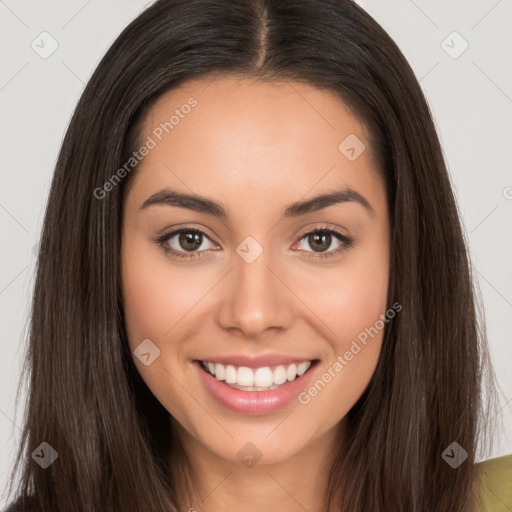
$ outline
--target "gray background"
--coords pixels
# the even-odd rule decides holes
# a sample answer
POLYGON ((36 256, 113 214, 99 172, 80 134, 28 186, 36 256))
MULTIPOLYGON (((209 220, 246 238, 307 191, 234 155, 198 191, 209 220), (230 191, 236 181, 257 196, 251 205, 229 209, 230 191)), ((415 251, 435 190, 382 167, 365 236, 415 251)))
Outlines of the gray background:
MULTIPOLYGON (((508 0, 392 0, 360 0, 360 4, 387 30, 406 56, 420 81, 433 113, 456 192, 486 313, 491 352, 499 384, 503 431, 494 448, 494 456, 512 453, 512 333, 512 154, 510 150, 512 130, 512 30, 512 2, 508 0), (470 46, 459 55, 465 44, 470 46)), ((0 268, 0 379, 0 506, 5 505, 2 492, 19 437, 26 387, 22 388, 21 402, 16 409, 15 395, 24 348, 24 338, 34 275, 35 251, 54 165, 70 116, 87 80, 105 52, 123 28, 150 2, 131 0, 30 1, 26 0, 0 0, 0 139, 3 143, 0 178, 0 215, 1 237, 0 268), (58 44, 56 51, 44 60, 31 46, 33 41, 48 50, 51 42, 38 36, 46 30, 58 44)))

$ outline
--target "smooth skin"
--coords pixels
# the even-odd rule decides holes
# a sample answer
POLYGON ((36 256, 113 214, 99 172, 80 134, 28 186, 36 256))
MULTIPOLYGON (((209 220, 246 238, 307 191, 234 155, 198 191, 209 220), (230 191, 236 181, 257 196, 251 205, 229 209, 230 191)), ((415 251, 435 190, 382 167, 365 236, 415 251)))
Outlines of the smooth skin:
POLYGON ((226 77, 190 81, 158 98, 143 123, 143 141, 191 97, 198 103, 149 151, 127 187, 124 205, 122 256, 122 285, 128 336, 132 352, 146 338, 160 349, 160 356, 147 367, 134 355, 136 367, 152 392, 179 424, 181 440, 200 482, 193 503, 184 500, 180 507, 215 512, 232 512, 241 510, 295 512, 324 510, 329 468, 336 451, 337 432, 344 432, 344 418, 368 385, 378 362, 384 329, 379 332, 307 405, 295 400, 278 412, 253 416, 233 412, 218 404, 204 387, 191 361, 220 355, 277 353, 320 360, 312 384, 346 352, 360 333, 371 326, 386 312, 389 271, 390 225, 385 186, 374 165, 366 130, 335 93, 295 82, 263 83, 248 78, 226 77), (199 195, 221 204, 228 214, 225 219, 184 207, 162 204, 140 208, 149 197, 166 187, 185 194, 199 195), (369 201, 372 211, 355 201, 342 202, 295 217, 282 218, 283 210, 290 204, 349 187, 369 201), (153 240, 183 225, 207 232, 195 249, 177 234, 160 246, 153 240), (344 246, 334 235, 319 247, 305 231, 326 226, 354 239, 352 246, 344 246), (352 162, 337 147, 349 134, 355 134, 367 148, 352 162), (249 264, 235 250, 250 235, 264 250, 256 260, 249 264), (249 441, 261 452, 261 459, 252 467, 245 466, 236 454, 249 441), (164 250, 164 245, 193 258, 181 260, 164 250))

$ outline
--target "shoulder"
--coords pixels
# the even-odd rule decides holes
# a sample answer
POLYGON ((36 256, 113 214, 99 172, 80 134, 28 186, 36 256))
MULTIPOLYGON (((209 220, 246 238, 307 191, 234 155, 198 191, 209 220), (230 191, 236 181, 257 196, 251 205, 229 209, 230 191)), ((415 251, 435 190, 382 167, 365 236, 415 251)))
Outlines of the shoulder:
POLYGON ((507 512, 512 510, 512 454, 481 462, 476 465, 477 472, 476 493, 476 512, 507 512))

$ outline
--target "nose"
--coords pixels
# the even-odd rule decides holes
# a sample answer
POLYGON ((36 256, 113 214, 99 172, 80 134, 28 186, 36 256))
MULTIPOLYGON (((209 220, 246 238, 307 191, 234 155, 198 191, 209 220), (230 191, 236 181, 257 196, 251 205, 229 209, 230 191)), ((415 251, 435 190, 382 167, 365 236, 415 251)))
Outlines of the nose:
POLYGON ((226 279, 221 297, 221 302, 217 312, 217 321, 222 328, 235 332, 246 339, 261 339, 273 331, 280 331, 288 329, 291 324, 298 300, 287 285, 283 270, 272 263, 271 251, 265 251, 253 262, 249 263, 237 255, 234 258, 233 268, 226 279))

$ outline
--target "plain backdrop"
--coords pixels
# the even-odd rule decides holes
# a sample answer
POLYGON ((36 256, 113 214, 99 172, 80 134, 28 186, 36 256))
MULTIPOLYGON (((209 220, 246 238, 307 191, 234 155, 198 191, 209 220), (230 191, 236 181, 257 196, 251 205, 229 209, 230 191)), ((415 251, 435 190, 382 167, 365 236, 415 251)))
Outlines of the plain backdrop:
MULTIPOLYGON (((386 29, 408 59, 424 91, 433 114, 454 185, 486 314, 491 354, 499 384, 503 430, 494 448, 493 457, 512 453, 512 170, 512 30, 512 2, 505 0, 360 0, 360 4, 386 29)), ((1 237, 0 268, 0 508, 5 505, 2 493, 19 438, 26 388, 24 384, 18 407, 15 398, 25 346, 26 327, 32 291, 37 244, 52 175, 61 142, 76 102, 96 65, 122 29, 149 3, 142 0, 76 0, 56 1, 0 0, 0 139, 2 143, 0 181, 0 215, 1 237), (52 45, 57 48, 44 59, 40 52, 53 50, 52 45)))

